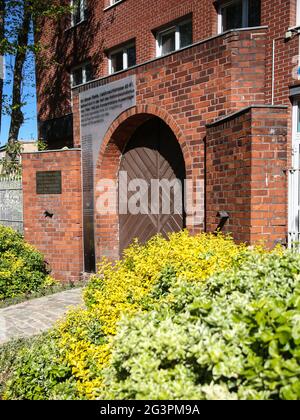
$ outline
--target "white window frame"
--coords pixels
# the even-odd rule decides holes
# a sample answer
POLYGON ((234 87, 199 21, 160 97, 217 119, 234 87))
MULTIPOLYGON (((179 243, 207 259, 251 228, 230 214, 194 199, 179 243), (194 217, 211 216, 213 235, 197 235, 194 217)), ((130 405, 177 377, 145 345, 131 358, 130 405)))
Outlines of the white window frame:
POLYGON ((123 0, 110 0, 110 5, 112 6, 122 1, 123 0))
POLYGON ((109 72, 110 76, 112 74, 118 73, 113 71, 112 60, 112 55, 114 55, 118 53, 123 51, 123 69, 118 71, 123 71, 128 69, 128 54, 127 50, 132 47, 136 47, 136 45, 134 42, 130 42, 132 43, 127 44, 122 47, 115 49, 111 50, 109 53, 108 58, 109 68, 109 72))
MULTIPOLYGON (((218 33, 223 33, 222 10, 231 4, 237 3, 240 0, 229 0, 221 3, 218 9, 218 33)), ((249 23, 249 18, 248 14, 249 8, 249 0, 242 0, 242 6, 243 10, 242 15, 242 28, 244 28, 248 27, 249 23)))
POLYGON ((162 51, 162 36, 166 34, 175 32, 175 50, 169 53, 172 53, 181 49, 180 44, 181 40, 180 33, 180 27, 188 23, 192 23, 192 19, 186 19, 182 21, 181 21, 176 24, 164 29, 159 31, 156 36, 156 56, 159 57, 163 56, 162 51))
POLYGON ((299 184, 300 176, 300 133, 297 128, 298 124, 298 114, 300 111, 300 97, 296 96, 293 100, 292 123, 292 168, 288 172, 288 243, 289 247, 294 247, 296 243, 296 246, 299 251, 300 227, 300 213, 299 209, 300 199, 300 189, 299 191, 300 183, 299 184))
POLYGON ((296 97, 293 101, 293 113, 292 134, 292 166, 295 168, 300 169, 300 131, 298 131, 298 113, 300 113, 300 97, 296 97))
MULTIPOLYGON (((71 16, 71 22, 72 26, 75 26, 79 24, 84 21, 85 21, 86 3, 86 0, 79 0, 80 2, 80 20, 79 22, 75 22, 75 16, 74 11, 72 11, 71 16)), ((75 6, 74 5, 74 1, 76 0, 71 0, 71 7, 75 6)))
POLYGON ((89 64, 90 66, 90 62, 86 62, 82 64, 74 67, 71 70, 70 78, 71 80, 71 87, 73 88, 81 85, 81 84, 75 85, 74 82, 74 72, 77 70, 81 69, 82 71, 82 84, 88 83, 87 82, 86 68, 89 64))

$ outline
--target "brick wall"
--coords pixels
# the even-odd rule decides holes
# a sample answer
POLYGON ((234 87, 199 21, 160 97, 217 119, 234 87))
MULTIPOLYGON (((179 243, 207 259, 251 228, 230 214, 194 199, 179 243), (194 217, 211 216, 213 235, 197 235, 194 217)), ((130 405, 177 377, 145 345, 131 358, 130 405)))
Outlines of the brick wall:
POLYGON ((271 103, 272 87, 272 70, 273 48, 273 39, 275 43, 274 96, 274 104, 280 104, 289 105, 289 85, 294 83, 293 74, 293 68, 298 63, 293 61, 293 57, 298 56, 299 52, 299 37, 297 36, 287 40, 283 39, 289 27, 295 26, 296 22, 296 0, 262 0, 262 25, 268 25, 268 40, 266 46, 266 103, 271 103))
POLYGON ((78 94, 83 91, 135 74, 137 82, 137 106, 157 106, 175 119, 177 123, 184 132, 186 140, 195 145, 193 141, 202 139, 205 134, 205 124, 249 104, 256 103, 264 103, 264 89, 265 85, 264 74, 265 63, 264 58, 266 29, 249 29, 218 36, 166 57, 160 58, 136 68, 125 71, 88 84, 73 91, 74 129, 74 140, 76 148, 80 146, 80 127, 78 94))
MULTIPOLYGON (((108 74, 107 51, 129 40, 135 39, 137 51, 137 63, 140 64, 155 57, 155 30, 181 17, 192 15, 193 19, 193 41, 197 42, 217 34, 217 7, 218 1, 208 0, 141 0, 137 4, 135 0, 124 0, 112 7, 107 7, 110 0, 87 0, 90 11, 89 18, 84 22, 74 27, 70 27, 70 17, 68 16, 56 23, 50 20, 44 21, 44 29, 41 35, 41 43, 47 47, 44 54, 47 62, 46 67, 38 66, 37 76, 39 120, 43 120, 56 118, 72 113, 70 81, 70 69, 75 65, 91 59, 95 73, 95 77, 102 77, 108 74)), ((247 95, 257 82, 264 82, 265 103, 270 105, 272 94, 272 45, 275 38, 275 62, 274 103, 279 104, 290 105, 289 92, 289 85, 300 83, 292 75, 297 64, 295 58, 299 53, 299 36, 294 36, 288 40, 283 39, 288 28, 296 24, 296 0, 261 0, 261 25, 267 25, 265 44, 266 51, 265 62, 265 71, 258 69, 256 75, 249 77, 244 87, 237 83, 236 92, 237 96, 247 95)), ((241 69, 236 74, 236 82, 245 71, 241 63, 241 69)), ((239 55, 235 55, 236 61, 240 60, 239 55)), ((291 136, 291 131, 289 126, 289 139, 291 136)), ((257 57, 258 61, 265 59, 257 57)))
MULTIPOLYGON (((155 31, 165 25, 185 16, 192 15, 193 21, 193 41, 197 42, 217 34, 217 7, 218 1, 208 0, 147 0, 140 0, 137 7, 136 0, 124 0, 115 6, 107 8, 110 0, 87 0, 88 6, 91 11, 86 21, 74 27, 70 26, 70 17, 66 16, 57 23, 50 20, 44 21, 44 30, 41 35, 41 43, 47 47, 44 54, 48 61, 47 67, 38 66, 37 76, 39 117, 43 120, 69 114, 71 110, 70 68, 88 60, 93 63, 95 77, 102 77, 108 74, 108 63, 107 52, 117 46, 134 39, 136 43, 137 63, 140 64, 154 58, 156 54, 155 31)), ((266 103, 270 103, 271 99, 272 69, 272 41, 276 38, 275 77, 275 93, 277 104, 288 104, 288 86, 293 81, 292 72, 295 65, 292 61, 293 57, 298 55, 298 37, 285 41, 283 38, 288 28, 296 24, 296 0, 261 0, 261 25, 268 26, 266 44, 266 103)))
MULTIPOLYGON (((288 28, 296 24, 296 0, 261 0, 261 24, 267 27, 233 31, 217 37, 217 21, 216 2, 212 0, 140 0, 124 0, 110 8, 107 0, 87 0, 91 12, 87 21, 70 29, 70 18, 62 19, 57 25, 47 19, 41 38, 42 43, 49 46, 45 53, 49 60, 55 58, 55 62, 43 68, 38 66, 37 77, 39 119, 44 120, 74 113, 74 144, 80 148, 80 129, 78 95, 81 91, 134 74, 137 80, 137 106, 124 113, 113 123, 105 137, 98 161, 96 180, 102 177, 116 179, 121 153, 135 128, 151 114, 162 118, 173 130, 182 148, 188 177, 204 180, 207 173, 207 228, 212 231, 217 225, 215 214, 222 204, 230 207, 231 219, 226 229, 232 230, 237 239, 250 241, 265 237, 270 245, 285 236, 287 215, 286 182, 282 169, 290 164, 291 134, 291 102, 289 96, 289 86, 300 83, 294 75, 299 46, 299 37, 294 35, 289 39, 283 39, 288 28), (165 57, 155 60, 155 30, 188 14, 193 16, 193 41, 198 44, 165 57), (134 38, 136 43, 138 67, 107 77, 108 67, 107 51, 134 38), (96 77, 102 78, 73 91, 71 101, 70 68, 87 60, 92 62, 96 77), (272 99, 273 39, 275 40, 274 72, 274 104, 289 108, 252 108, 213 124, 206 129, 206 125, 242 108, 255 104, 270 104, 272 99), (205 157, 204 139, 207 147, 205 157)), ((118 216, 104 218, 95 217, 97 256, 105 255, 118 257, 118 216)), ((203 230, 204 224, 199 222, 194 231, 203 230)))
MULTIPOLYGON (((73 92, 75 146, 80 146, 80 137, 79 104, 78 95, 81 91, 131 75, 136 73, 137 87, 137 106, 121 115, 113 124, 105 137, 99 157, 95 183, 102 178, 116 179, 118 174, 120 158, 126 144, 130 140, 130 135, 142 122, 143 116, 150 115, 159 117, 169 125, 179 141, 185 160, 187 178, 204 181, 204 140, 206 133, 205 124, 251 103, 264 103, 264 84, 263 71, 264 67, 265 29, 256 29, 254 36, 251 30, 239 31, 219 36, 167 57, 159 59, 138 67, 84 86, 73 92), (236 91, 238 85, 244 88, 241 92, 236 91)), ((96 238, 97 256, 118 256, 118 217, 96 216, 96 238)), ((193 232, 201 231, 204 227, 203 219, 194 226, 189 226, 193 232)), ((200 212, 204 213, 204 195, 200 212)))
POLYGON ((273 40, 274 42, 274 66, 273 89, 273 103, 276 105, 288 105, 287 119, 288 127, 288 166, 291 165, 292 122, 292 111, 291 100, 289 96, 289 90, 290 86, 299 84, 299 77, 297 77, 297 71, 299 51, 299 37, 295 32, 291 38, 285 40, 285 35, 289 28, 296 25, 296 6, 297 0, 262 0, 262 24, 268 25, 268 29, 266 47, 266 68, 265 72, 266 84, 265 92, 267 105, 272 103, 272 80, 273 58, 273 40))
MULTIPOLYGON (((95 77, 101 77, 108 74, 108 62, 107 51, 125 42, 135 39, 136 43, 137 63, 142 63, 156 57, 156 43, 154 31, 159 28, 182 17, 193 14, 193 41, 196 42, 206 38, 216 33, 217 13, 212 0, 201 0, 201 6, 198 0, 139 0, 138 6, 136 0, 125 0, 111 8, 105 10, 107 4, 106 0, 87 0, 90 12, 88 20, 72 28, 69 16, 56 23, 49 19, 45 20, 40 40, 45 47, 44 55, 46 66, 38 66, 37 76, 38 96, 38 112, 40 120, 55 118, 71 113, 70 68, 90 59, 94 68, 95 77)), ((64 0, 67 5, 69 0, 64 0)))
POLYGON ((275 242, 285 242, 287 230, 287 219, 286 215, 287 201, 287 181, 285 171, 287 163, 287 109, 283 107, 251 107, 208 126, 206 142, 206 222, 208 230, 214 230, 218 224, 217 211, 224 210, 230 214, 230 218, 224 230, 232 233, 236 240, 252 243, 263 239, 268 246, 274 246, 275 242))
POLYGON ((82 226, 81 171, 80 151, 74 149, 56 152, 24 153, 22 162, 23 173, 24 236, 27 241, 35 246, 43 253, 51 268, 53 277, 62 281, 78 281, 83 270, 82 263, 82 226), (62 171, 62 195, 36 195, 36 171, 62 171), (53 214, 53 218, 46 218, 44 214, 46 210, 53 214))

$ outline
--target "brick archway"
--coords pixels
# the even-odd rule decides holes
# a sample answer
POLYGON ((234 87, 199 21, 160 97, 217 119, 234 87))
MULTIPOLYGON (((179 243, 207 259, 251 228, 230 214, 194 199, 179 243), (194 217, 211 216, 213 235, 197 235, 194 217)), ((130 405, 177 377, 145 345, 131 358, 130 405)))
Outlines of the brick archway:
MULTIPOLYGON (((104 179, 109 179, 117 182, 121 158, 124 150, 128 142, 137 128, 150 119, 154 117, 158 117, 168 125, 176 137, 181 148, 186 167, 186 177, 192 176, 192 159, 182 131, 178 125, 168 113, 155 106, 136 106, 124 112, 112 123, 103 140, 97 162, 95 184, 96 189, 95 194, 95 202, 99 197, 99 192, 97 192, 97 181, 104 179)), ((95 234, 96 256, 97 262, 103 255, 111 259, 117 259, 119 256, 119 218, 118 214, 98 214, 96 210, 95 219, 95 234)))

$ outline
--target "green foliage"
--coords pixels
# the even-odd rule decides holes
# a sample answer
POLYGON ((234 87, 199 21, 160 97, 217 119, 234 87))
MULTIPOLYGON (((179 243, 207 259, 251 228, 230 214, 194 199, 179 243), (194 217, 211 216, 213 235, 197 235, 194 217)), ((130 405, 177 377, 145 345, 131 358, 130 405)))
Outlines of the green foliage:
POLYGON ((205 283, 176 282, 170 289, 171 299, 165 299, 146 313, 141 313, 134 317, 124 319, 119 326, 119 330, 114 342, 111 366, 106 372, 105 398, 118 399, 286 399, 300 400, 300 255, 287 252, 282 255, 250 253, 242 266, 213 276, 205 283))
POLYGON ((14 141, 16 142, 9 142, 6 146, 6 152, 5 157, 1 159, 2 173, 2 174, 7 175, 20 175, 21 173, 21 165, 20 161, 21 155, 23 148, 22 144, 18 141, 14 141))
POLYGON ((54 280, 49 275, 44 260, 43 255, 30 245, 25 242, 20 234, 9 228, 0 225, 0 300, 16 297, 21 295, 39 291, 41 289, 55 284, 54 280))
POLYGON ((166 240, 158 236, 143 246, 135 244, 126 251, 123 259, 114 265, 104 261, 99 265, 99 274, 92 279, 85 292, 87 309, 74 310, 51 332, 34 345, 19 352, 14 372, 6 386, 4 395, 5 399, 100 399, 273 399, 300 399, 299 379, 300 373, 300 255, 279 249, 272 252, 259 248, 248 249, 243 245, 236 245, 229 237, 206 235, 191 236, 186 232, 180 232, 166 240))
POLYGON ((11 94, 0 95, 3 103, 2 108, 3 112, 9 115, 11 121, 8 139, 10 144, 7 150, 6 157, 3 162, 3 169, 5 174, 18 173, 20 169, 19 164, 18 138, 20 129, 25 120, 24 111, 24 107, 28 102, 29 94, 24 93, 26 85, 34 85, 34 66, 35 62, 40 61, 49 64, 48 55, 46 49, 50 46, 41 44, 39 35, 44 28, 44 22, 45 18, 57 22, 62 18, 70 13, 71 9, 69 2, 60 2, 56 0, 6 0, 0 2, 0 56, 9 55, 14 58, 13 71, 9 71, 4 83, 12 87, 11 94))
POLYGON ((17 350, 12 367, 14 371, 10 381, 10 386, 3 395, 3 399, 23 399, 38 400, 43 399, 43 395, 47 394, 50 399, 59 400, 64 400, 72 398, 76 399, 76 385, 72 376, 70 367, 64 362, 60 351, 57 345, 57 341, 54 335, 50 333, 33 339, 24 346, 17 350))
MULTIPOLYGON (((192 236, 186 231, 175 234, 171 234, 168 241, 159 235, 150 240, 146 245, 134 244, 126 251, 123 259, 114 265, 104 260, 99 266, 98 274, 91 280, 85 291, 85 301, 88 309, 73 310, 59 326, 56 333, 57 345, 63 354, 64 360, 71 369, 73 377, 76 382, 76 389, 81 398, 95 399, 99 397, 103 391, 103 369, 109 365, 111 354, 111 338, 117 333, 117 324, 122 316, 126 314, 133 315, 141 310, 146 310, 164 295, 168 296, 168 290, 177 277, 190 282, 205 282, 210 275, 227 269, 242 260, 245 249, 244 245, 237 246, 230 237, 201 234, 196 236, 192 236)), ((25 398, 34 386, 30 377, 23 381, 23 389, 15 389, 9 384, 10 397, 25 398)), ((41 389, 35 391, 41 398, 48 399, 52 396, 47 390, 41 389)), ((26 376, 25 371, 16 374, 26 376)), ((47 359, 44 364, 47 370, 47 359)))
POLYGON ((37 143, 38 147, 38 151, 44 151, 48 149, 48 146, 46 141, 42 139, 38 139, 37 143))
POLYGON ((3 393, 6 383, 13 373, 17 358, 17 355, 20 350, 25 347, 28 340, 24 339, 16 339, 18 340, 13 340, 7 343, 0 346, 0 396, 3 393))

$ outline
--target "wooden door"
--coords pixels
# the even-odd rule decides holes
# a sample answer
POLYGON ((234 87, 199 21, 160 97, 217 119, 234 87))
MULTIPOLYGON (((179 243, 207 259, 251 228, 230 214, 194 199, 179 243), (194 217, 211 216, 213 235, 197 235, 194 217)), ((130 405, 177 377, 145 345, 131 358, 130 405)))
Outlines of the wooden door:
MULTIPOLYGON (((138 214, 127 213, 119 215, 120 253, 137 237, 142 244, 158 233, 162 233, 165 237, 169 232, 174 232, 179 231, 185 227, 184 200, 184 193, 185 165, 181 149, 176 138, 170 128, 161 120, 157 118, 154 118, 140 126, 132 137, 127 146, 123 154, 120 167, 120 171, 125 171, 127 174, 127 187, 133 180, 140 179, 146 182, 143 184, 149 186, 144 195, 141 207, 142 211, 138 214), (159 191, 160 201, 159 208, 153 212, 153 200, 151 186, 151 180, 166 180, 170 182, 177 179, 181 181, 182 189, 180 193, 178 189, 176 199, 172 188, 170 194, 168 194, 168 189, 160 188, 159 191), (164 214, 161 201, 163 197, 170 197, 169 203, 171 211, 164 214), (173 205, 176 200, 177 206, 173 205)), ((133 190, 126 193, 129 200, 136 192, 133 184, 133 190)), ((123 196, 119 190, 119 195, 123 196)))

